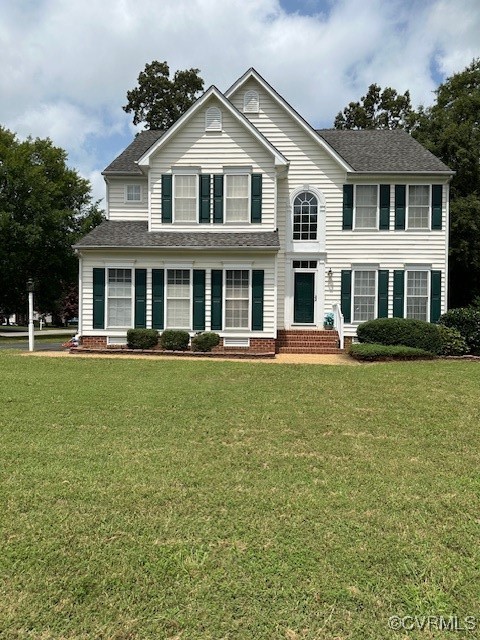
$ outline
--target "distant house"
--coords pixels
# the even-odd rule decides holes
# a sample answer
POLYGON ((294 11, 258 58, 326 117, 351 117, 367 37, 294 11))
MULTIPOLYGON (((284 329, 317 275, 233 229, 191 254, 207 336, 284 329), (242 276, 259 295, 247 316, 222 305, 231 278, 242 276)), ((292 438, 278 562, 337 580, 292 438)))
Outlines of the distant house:
POLYGON ((220 334, 223 347, 256 351, 329 351, 355 335, 358 324, 371 318, 396 316, 435 321, 446 308, 449 181, 453 172, 404 131, 367 130, 359 131, 315 130, 253 69, 248 70, 224 95, 213 85, 168 131, 143 131, 104 171, 107 190, 108 219, 76 244, 80 260, 80 333, 84 345, 103 346, 123 343, 129 327, 182 328, 192 333, 210 329, 220 334), (335 332, 323 331, 326 314, 334 314, 335 332))

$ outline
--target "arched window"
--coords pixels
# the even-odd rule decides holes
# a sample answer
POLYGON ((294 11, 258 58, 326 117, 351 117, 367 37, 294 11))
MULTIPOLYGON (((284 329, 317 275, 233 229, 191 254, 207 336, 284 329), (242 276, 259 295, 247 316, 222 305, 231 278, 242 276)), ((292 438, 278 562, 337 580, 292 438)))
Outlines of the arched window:
POLYGON ((244 113, 259 113, 259 96, 258 91, 250 90, 245 93, 244 98, 244 113))
POLYGON ((205 127, 206 131, 222 131, 222 118, 220 109, 216 107, 209 107, 206 112, 205 127))
POLYGON ((308 191, 303 191, 296 196, 293 203, 293 240, 317 240, 318 209, 318 201, 316 196, 312 193, 308 191))

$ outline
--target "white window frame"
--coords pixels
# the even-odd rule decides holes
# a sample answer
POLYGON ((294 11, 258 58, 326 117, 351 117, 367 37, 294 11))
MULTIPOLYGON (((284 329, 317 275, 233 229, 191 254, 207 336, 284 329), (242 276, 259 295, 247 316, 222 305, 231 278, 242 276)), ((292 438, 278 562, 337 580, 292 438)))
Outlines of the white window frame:
MULTIPOLYGON (((292 203, 292 243, 306 243, 319 242, 319 229, 320 207, 320 203, 318 195, 308 187, 297 192, 293 198, 292 203), (295 200, 303 193, 308 193, 312 195, 316 200, 317 213, 316 232, 316 239, 296 239, 294 238, 295 230, 294 231, 295 223, 295 200)), ((301 229, 300 232, 301 235, 301 229)))
MULTIPOLYGON (((108 329, 126 329, 134 327, 134 269, 132 266, 114 265, 106 266, 106 281, 105 304, 105 327, 108 329), (130 302, 131 300, 130 311, 130 323, 126 325, 112 325, 108 323, 109 317, 110 298, 118 298, 118 296, 109 296, 109 270, 129 270, 131 279, 130 302)), ((123 297, 120 299, 128 299, 127 297, 123 297)))
POLYGON ((143 190, 141 184, 134 183, 130 183, 125 185, 124 190, 124 202, 130 204, 135 203, 139 203, 143 202, 143 190), (129 198, 129 188, 135 188, 135 191, 138 187, 139 198, 129 198))
POLYGON ((220 108, 215 106, 211 106, 205 110, 205 131, 211 131, 218 132, 223 130, 223 125, 222 112, 220 108), (215 118, 211 119, 211 114, 215 111, 215 118))
POLYGON ((259 113, 260 108, 259 107, 259 95, 258 91, 254 90, 247 90, 244 95, 244 110, 243 108, 244 113, 259 113), (251 106, 252 100, 256 100, 256 104, 253 104, 253 109, 251 106))
POLYGON ((231 225, 242 225, 251 223, 251 173, 244 169, 239 171, 229 170, 224 172, 224 191, 223 200, 224 220, 224 224, 231 225), (230 177, 237 177, 239 176, 245 176, 247 179, 247 188, 248 192, 247 199, 247 207, 246 218, 245 220, 229 221, 227 217, 227 182, 230 177))
POLYGON ((361 272, 373 272, 375 275, 374 300, 374 314, 372 319, 378 318, 378 272, 379 270, 377 266, 370 266, 366 265, 364 266, 358 266, 352 269, 352 281, 351 304, 351 314, 352 324, 360 324, 364 322, 369 321, 364 319, 358 321, 355 317, 355 274, 361 272))
POLYGON ((223 272, 223 283, 222 304, 223 308, 222 313, 222 323, 226 332, 246 332, 251 331, 252 313, 252 269, 234 265, 229 265, 224 267, 223 272), (227 298, 226 294, 227 282, 227 271, 243 271, 248 272, 248 327, 227 327, 226 320, 226 308, 227 298))
POLYGON ((427 293, 426 316, 426 321, 430 322, 431 293, 431 266, 417 266, 419 267, 406 266, 404 270, 404 318, 410 318, 407 314, 408 292, 408 274, 415 272, 422 272, 427 274, 427 293))
POLYGON ((421 184, 406 184, 406 229, 408 230, 422 232, 429 231, 431 230, 432 216, 432 185, 423 183, 421 184), (427 216, 428 216, 428 223, 426 227, 412 227, 410 224, 410 187, 428 187, 429 200, 427 216))
POLYGON ((170 329, 192 331, 193 323, 193 270, 190 266, 176 265, 165 266, 165 293, 164 308, 165 328, 170 329), (168 283, 168 271, 189 271, 189 327, 173 327, 168 324, 168 303, 169 299, 186 299, 184 298, 169 298, 168 291, 169 284, 168 283))
POLYGON ((380 194, 380 188, 379 184, 375 183, 367 183, 363 184, 358 184, 354 185, 354 205, 353 226, 353 230, 364 231, 374 231, 379 229, 379 212, 380 206, 379 202, 380 194), (376 187, 377 191, 376 214, 376 219, 375 226, 369 227, 357 227, 357 191, 358 187, 363 187, 365 186, 376 187))
POLYGON ((179 225, 188 225, 197 224, 199 221, 199 175, 197 171, 176 171, 172 173, 172 222, 179 225), (195 215, 193 221, 176 220, 176 198, 175 193, 176 185, 176 181, 179 176, 182 177, 186 176, 195 177, 195 215))

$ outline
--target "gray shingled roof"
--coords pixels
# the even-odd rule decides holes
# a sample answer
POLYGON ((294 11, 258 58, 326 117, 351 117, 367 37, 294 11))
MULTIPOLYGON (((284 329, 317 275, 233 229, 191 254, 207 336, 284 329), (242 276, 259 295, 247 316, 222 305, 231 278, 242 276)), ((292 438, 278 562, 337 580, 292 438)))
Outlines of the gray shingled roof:
POLYGON ((444 172, 453 173, 446 165, 407 133, 402 130, 346 130, 325 129, 316 131, 355 171, 364 172, 421 172, 444 172))
POLYGON ((179 232, 166 231, 156 232, 148 232, 148 222, 126 221, 105 221, 80 240, 74 247, 78 249, 102 247, 131 248, 195 248, 210 249, 262 249, 279 250, 278 232, 179 232))
POLYGON ((159 130, 147 130, 139 133, 128 147, 104 170, 103 174, 118 173, 138 174, 143 175, 141 170, 136 163, 136 162, 158 139, 162 137, 165 131, 159 130))

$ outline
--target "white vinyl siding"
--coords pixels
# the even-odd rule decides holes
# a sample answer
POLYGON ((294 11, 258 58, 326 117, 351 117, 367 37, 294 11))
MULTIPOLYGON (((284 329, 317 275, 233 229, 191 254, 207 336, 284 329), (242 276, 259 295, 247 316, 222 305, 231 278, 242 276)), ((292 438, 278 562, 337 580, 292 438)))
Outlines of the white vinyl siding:
POLYGON ((248 270, 227 270, 225 274, 225 329, 249 329, 250 305, 250 275, 248 270))
POLYGON ((376 315, 377 283, 377 270, 355 270, 353 274, 353 312, 352 316, 353 322, 362 322, 374 319, 376 315))
POLYGON ((108 268, 107 293, 107 327, 113 328, 126 327, 131 327, 132 323, 132 269, 108 268))
POLYGON ((430 227, 430 221, 431 209, 430 205, 431 191, 431 185, 408 185, 407 229, 424 229, 428 230, 430 227))
POLYGON ((250 175, 232 175, 228 174, 224 176, 225 202, 225 222, 248 222, 250 218, 250 175))
POLYGON ((378 229, 378 185, 355 185, 355 202, 354 225, 355 229, 378 229))
POLYGON ((166 299, 166 327, 174 329, 189 329, 191 325, 191 290, 190 283, 191 281, 189 269, 167 269, 167 276, 166 299))
POLYGON ((428 321, 429 317, 429 287, 430 271, 411 270, 406 272, 406 317, 414 319, 428 321))
POLYGON ((134 183, 131 178, 115 178, 109 177, 107 184, 107 194, 108 200, 107 204, 108 218, 111 220, 117 220, 148 221, 148 204, 147 200, 148 188, 146 179, 135 179, 134 183), (136 192, 140 191, 140 200, 128 200, 129 190, 132 195, 132 190, 136 192))
POLYGON ((174 212, 173 210, 174 221, 178 223, 189 223, 196 222, 198 215, 198 175, 173 175, 174 185, 174 212))

